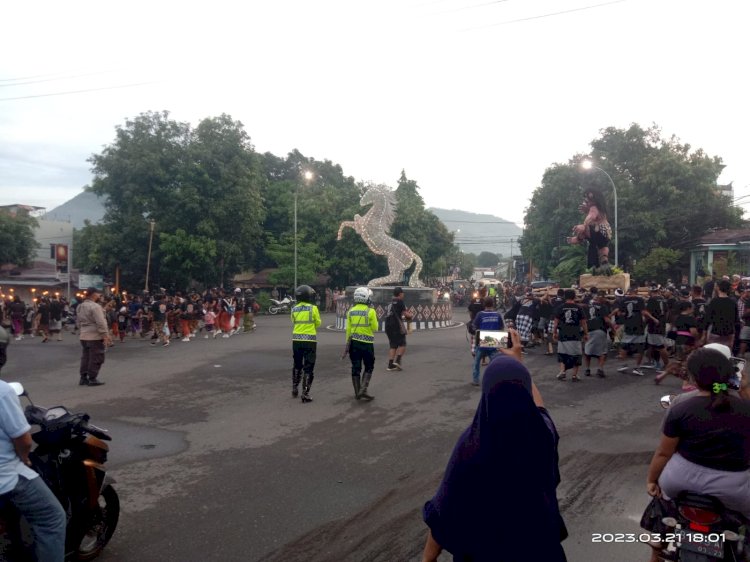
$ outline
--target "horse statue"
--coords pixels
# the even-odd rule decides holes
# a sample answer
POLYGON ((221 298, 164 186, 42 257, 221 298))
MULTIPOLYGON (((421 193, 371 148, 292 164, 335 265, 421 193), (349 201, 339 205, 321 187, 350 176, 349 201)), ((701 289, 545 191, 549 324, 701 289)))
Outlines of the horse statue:
POLYGON ((401 282, 404 271, 410 267, 412 262, 416 262, 415 269, 409 280, 409 287, 420 287, 424 286, 419 277, 423 264, 421 258, 415 253, 403 242, 390 237, 387 233, 390 229, 395 218, 396 203, 394 194, 388 186, 382 185, 370 185, 360 199, 360 206, 373 205, 363 217, 356 213, 353 221, 345 221, 341 223, 338 231, 337 240, 341 240, 344 228, 350 227, 362 237, 368 247, 374 254, 386 256, 390 273, 387 276, 370 280, 367 286, 380 286, 397 284, 401 282))

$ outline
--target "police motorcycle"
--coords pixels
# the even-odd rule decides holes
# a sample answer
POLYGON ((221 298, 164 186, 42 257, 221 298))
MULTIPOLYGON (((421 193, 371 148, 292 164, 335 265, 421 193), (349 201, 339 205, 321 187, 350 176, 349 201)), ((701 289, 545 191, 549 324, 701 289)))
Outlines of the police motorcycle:
MULTIPOLYGON (((32 439, 37 445, 29 455, 31 466, 42 478, 60 502, 67 516, 65 561, 89 561, 98 557, 113 535, 118 522, 120 507, 118 495, 113 487, 114 479, 107 474, 105 465, 109 448, 105 441, 112 440, 107 431, 89 423, 89 414, 71 412, 63 406, 45 408, 33 404, 20 383, 10 383, 18 396, 25 396, 30 403, 25 410, 25 415, 32 428, 32 439), (33 426, 38 426, 38 431, 34 432, 33 426)), ((30 531, 12 505, 0 503, 0 552, 3 560, 25 562, 32 560, 30 531)))
MULTIPOLYGON (((663 499, 653 498, 641 520, 641 526, 651 531, 651 545, 655 550, 659 560, 668 561, 697 562, 750 562, 750 545, 748 533, 750 523, 741 514, 725 508, 720 501, 712 496, 684 491, 668 501, 663 499), (661 534, 661 540, 657 540, 657 534, 661 534)), ((660 398, 660 405, 665 409, 669 408, 676 395, 666 395, 660 398)))
POLYGON ((274 315, 280 313, 289 313, 296 302, 296 301, 288 296, 281 300, 270 299, 270 304, 268 308, 268 313, 274 315))

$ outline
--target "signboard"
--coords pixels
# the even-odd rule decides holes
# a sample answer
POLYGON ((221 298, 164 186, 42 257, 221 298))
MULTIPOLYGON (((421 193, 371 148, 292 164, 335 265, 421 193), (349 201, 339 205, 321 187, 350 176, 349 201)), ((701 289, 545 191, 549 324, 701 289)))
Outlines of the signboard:
POLYGON ((79 274, 79 280, 78 285, 80 289, 85 289, 90 287, 94 287, 100 290, 104 290, 103 276, 99 275, 79 274))
POLYGON ((70 274, 68 273, 58 273, 57 277, 59 281, 65 283, 69 282, 70 278, 70 274))
POLYGON ((55 244, 55 254, 56 266, 58 270, 62 273, 68 273, 68 244, 55 244))

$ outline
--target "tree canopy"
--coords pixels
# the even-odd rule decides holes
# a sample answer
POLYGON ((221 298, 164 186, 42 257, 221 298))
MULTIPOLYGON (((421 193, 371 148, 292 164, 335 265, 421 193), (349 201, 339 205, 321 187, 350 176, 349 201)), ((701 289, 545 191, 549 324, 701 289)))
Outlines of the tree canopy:
MULTIPOLYGON (((557 266, 563 256, 561 250, 573 226, 582 222, 583 217, 578 208, 582 200, 584 190, 595 187, 605 194, 609 221, 614 230, 614 194, 607 175, 596 169, 584 170, 579 164, 589 156, 596 165, 607 172, 616 186, 618 203, 619 264, 627 270, 632 269, 633 262, 643 258, 656 248, 668 248, 679 252, 683 266, 686 262, 686 250, 711 229, 739 227, 742 221, 742 212, 717 190, 717 180, 723 168, 721 159, 682 143, 676 137, 664 138, 656 126, 645 129, 634 123, 627 129, 608 128, 601 131, 600 137, 591 142, 591 155, 574 155, 566 164, 554 164, 545 171, 540 187, 535 189, 525 216, 526 229, 520 244, 524 255, 546 276, 557 266)), ((609 262, 614 262, 612 249, 609 262)), ((566 256, 569 261, 575 254, 566 256)))
MULTIPOLYGON (((168 112, 147 112, 116 127, 115 141, 90 158, 94 178, 88 189, 106 198, 106 214, 102 225, 88 225, 76 235, 76 266, 86 271, 105 273, 120 267, 123 287, 141 287, 144 281, 152 220, 154 228, 150 281, 152 285, 183 288, 192 283, 227 286, 237 272, 270 267, 278 269, 271 281, 290 287, 293 282, 294 218, 295 200, 297 208, 298 283, 309 283, 326 273, 334 286, 363 283, 388 272, 385 257, 373 255, 358 235, 348 229, 341 242, 335 240, 340 223, 366 211, 359 202, 365 186, 346 175, 338 164, 308 158, 295 149, 285 157, 256 153, 242 124, 227 115, 204 119, 195 127, 170 119, 168 112)), ((425 207, 417 183, 402 173, 395 192, 399 210, 390 235, 407 243, 425 262, 424 276, 446 274, 449 256, 456 253, 451 232, 425 207)))
POLYGON ((0 210, 0 264, 12 264, 24 267, 29 265, 38 247, 34 235, 34 229, 38 224, 35 218, 24 212, 12 214, 4 210, 0 210))

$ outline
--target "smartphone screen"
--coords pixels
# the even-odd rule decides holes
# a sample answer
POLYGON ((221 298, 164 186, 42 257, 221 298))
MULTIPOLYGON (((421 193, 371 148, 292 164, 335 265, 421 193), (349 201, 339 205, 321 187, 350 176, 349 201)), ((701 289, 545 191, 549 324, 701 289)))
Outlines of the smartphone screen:
POLYGON ((512 348, 512 340, 508 331, 495 331, 479 330, 479 347, 485 349, 497 349, 501 347, 512 348))
POLYGON ((727 383, 729 387, 735 390, 739 390, 740 388, 745 366, 746 363, 744 359, 736 358, 731 358, 735 368, 734 372, 727 383))

